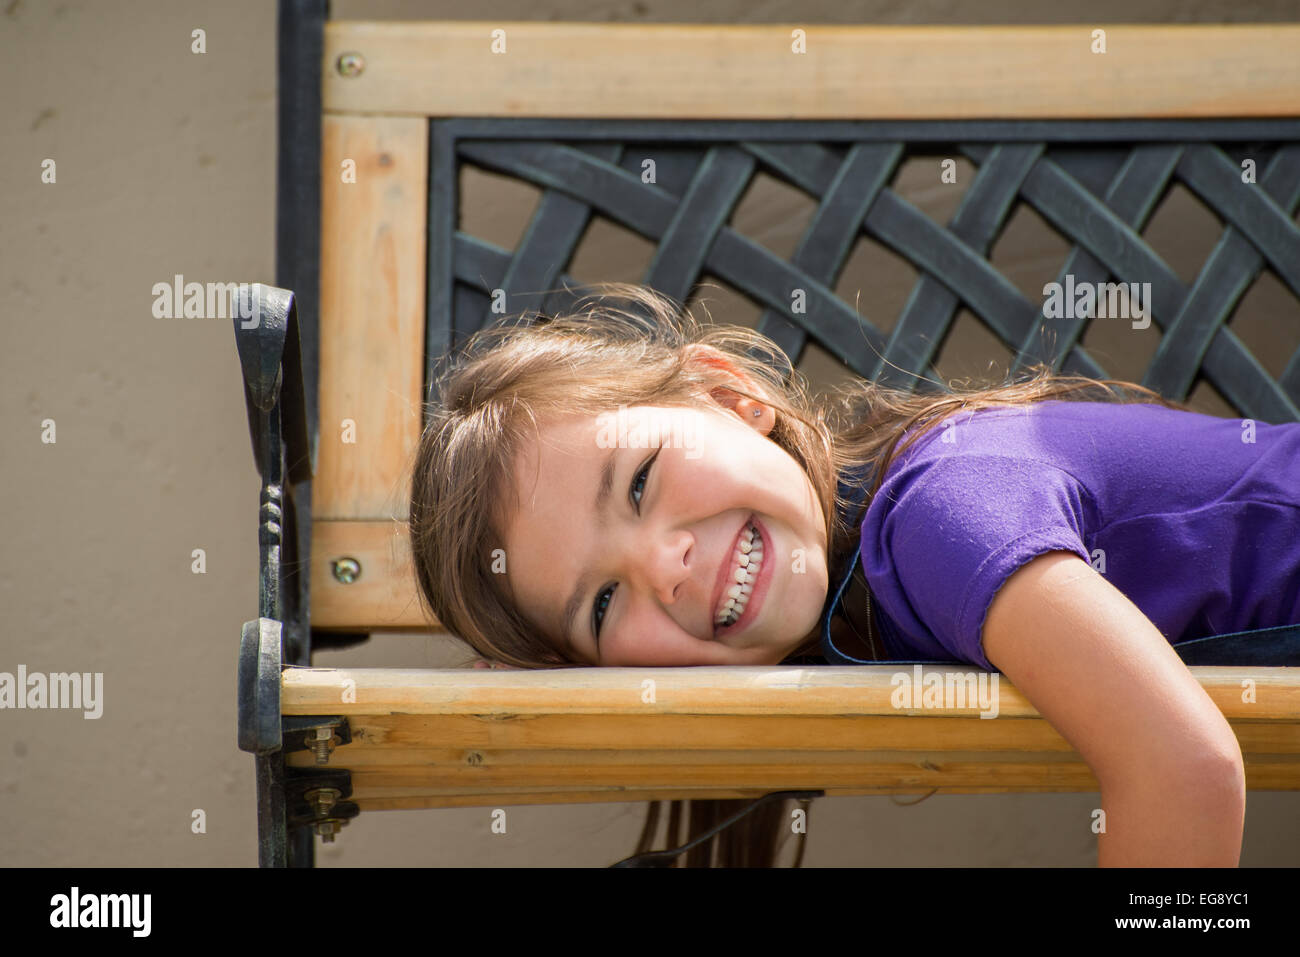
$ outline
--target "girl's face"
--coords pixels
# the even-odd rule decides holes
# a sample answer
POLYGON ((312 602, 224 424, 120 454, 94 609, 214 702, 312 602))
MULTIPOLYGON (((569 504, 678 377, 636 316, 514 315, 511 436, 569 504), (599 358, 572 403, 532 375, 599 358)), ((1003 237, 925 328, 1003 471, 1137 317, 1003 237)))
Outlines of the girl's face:
POLYGON ((510 517, 505 536, 505 570, 509 588, 523 616, 565 638, 559 650, 570 660, 605 666, 773 665, 780 662, 816 630, 828 591, 825 526, 817 493, 799 463, 766 436, 774 424, 774 411, 728 391, 699 408, 635 407, 596 416, 568 416, 541 423, 541 440, 522 448, 513 475, 521 508, 510 517), (740 615, 729 628, 717 625, 719 610, 727 599, 752 522, 762 541, 750 548, 745 576, 753 579, 740 615))

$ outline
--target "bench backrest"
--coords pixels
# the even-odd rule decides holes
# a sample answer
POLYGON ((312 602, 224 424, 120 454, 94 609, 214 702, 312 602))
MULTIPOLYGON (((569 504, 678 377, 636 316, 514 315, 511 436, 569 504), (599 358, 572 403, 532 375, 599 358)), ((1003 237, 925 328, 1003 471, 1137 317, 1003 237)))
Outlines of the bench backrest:
MULTIPOLYGON (((469 22, 379 23, 325 22, 316 118, 320 124, 319 303, 299 294, 307 391, 318 396, 319 453, 311 497, 311 626, 348 632, 431 628, 416 596, 405 532, 410 469, 431 371, 439 358, 491 319, 500 289, 507 313, 560 310, 582 289, 570 261, 594 220, 612 221, 653 248, 640 280, 684 302, 706 276, 759 306, 757 325, 797 362, 821 352, 858 375, 914 389, 914 374, 937 379, 940 353, 976 325, 1006 351, 1009 372, 1042 360, 1067 373, 1138 380, 1172 398, 1207 397, 1207 410, 1271 422, 1300 420, 1300 90, 1300 26, 1164 26, 932 27, 750 26, 469 22), (1060 284, 1060 315, 994 265, 994 250, 1011 219, 1025 208, 1052 227, 1065 245, 1049 279, 1060 284), (462 178, 470 167, 526 184, 539 193, 513 248, 472 235, 462 227, 462 178), (757 176, 776 178, 816 207, 793 254, 783 258, 736 229, 732 215, 757 176), (919 277, 898 316, 877 314, 867 286, 856 304, 837 294, 837 282, 862 241, 870 240, 910 266, 919 277), (1179 274, 1144 235, 1172 190, 1187 191, 1209 211, 1213 230, 1194 275, 1179 274), (939 224, 896 190, 900 169, 919 156, 931 165, 934 186, 963 192, 950 222, 939 224), (1077 288, 1112 282, 1134 292, 1099 304, 1130 309, 1124 318, 1090 318, 1072 309, 1077 288), (1235 312, 1259 281, 1278 313, 1270 328, 1233 324, 1235 312)), ((313 109, 308 87, 297 108, 313 109)), ((309 207, 296 221, 312 230, 309 207)))

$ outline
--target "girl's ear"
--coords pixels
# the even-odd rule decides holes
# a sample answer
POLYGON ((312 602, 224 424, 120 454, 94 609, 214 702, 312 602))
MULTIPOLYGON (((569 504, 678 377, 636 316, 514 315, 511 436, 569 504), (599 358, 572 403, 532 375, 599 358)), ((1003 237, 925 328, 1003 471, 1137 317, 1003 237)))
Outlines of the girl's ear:
MULTIPOLYGON (((767 435, 775 425, 775 409, 724 387, 715 387, 710 390, 709 397, 718 405, 732 412, 743 422, 763 435, 767 435)), ((760 392, 751 378, 738 367, 730 357, 713 347, 703 344, 693 343, 686 346, 688 364, 698 364, 719 370, 735 381, 738 387, 754 393, 760 392)))
POLYGON ((735 365, 731 358, 716 348, 702 343, 690 343, 685 346, 684 350, 688 364, 703 365, 719 369, 738 379, 743 377, 735 365))

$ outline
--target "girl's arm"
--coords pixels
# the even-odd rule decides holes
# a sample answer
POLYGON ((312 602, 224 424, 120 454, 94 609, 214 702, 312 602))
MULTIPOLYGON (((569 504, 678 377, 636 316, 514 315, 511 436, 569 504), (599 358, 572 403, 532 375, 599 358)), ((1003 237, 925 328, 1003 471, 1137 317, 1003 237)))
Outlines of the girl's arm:
POLYGON ((1074 553, 1054 550, 1021 566, 999 589, 989 609, 982 632, 985 655, 1086 760, 1100 783, 1106 830, 1099 837, 1099 866, 1238 866, 1245 809, 1244 766, 1239 744, 1225 718, 1152 622, 1112 584, 1074 553))

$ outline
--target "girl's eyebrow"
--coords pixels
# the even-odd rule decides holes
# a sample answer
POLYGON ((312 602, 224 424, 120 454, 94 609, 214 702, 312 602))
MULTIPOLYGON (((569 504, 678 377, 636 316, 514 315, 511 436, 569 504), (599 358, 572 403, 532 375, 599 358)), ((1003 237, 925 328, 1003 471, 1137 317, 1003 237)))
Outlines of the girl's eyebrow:
MULTIPOLYGON (((606 512, 615 477, 618 447, 614 446, 601 469, 600 480, 594 501, 594 510, 597 528, 603 528, 606 523, 606 512)), ((589 585, 590 576, 584 573, 580 577, 563 610, 561 631, 570 647, 576 651, 576 646, 574 641, 573 624, 589 585)))

